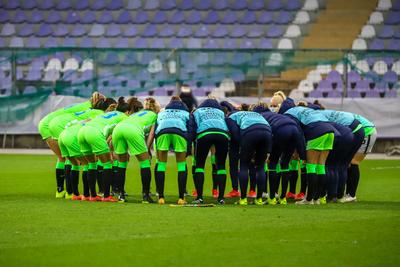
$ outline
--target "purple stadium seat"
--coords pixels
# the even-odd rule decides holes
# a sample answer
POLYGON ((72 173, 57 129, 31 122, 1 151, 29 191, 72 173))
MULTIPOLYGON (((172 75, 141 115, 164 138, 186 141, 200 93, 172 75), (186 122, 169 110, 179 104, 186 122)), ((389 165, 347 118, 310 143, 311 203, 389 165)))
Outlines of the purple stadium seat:
POLYGON ((239 37, 244 37, 242 36, 246 35, 246 28, 240 25, 239 25, 235 27, 234 27, 230 34, 230 37, 238 38, 239 37))
POLYGON ((111 10, 115 10, 122 9, 124 7, 124 3, 123 0, 113 0, 111 1, 107 4, 106 9, 111 10))
POLYGON ((81 1, 76 1, 75 4, 74 9, 78 10, 82 10, 90 8, 89 7, 89 0, 79 0, 81 1))
POLYGON ((300 0, 291 0, 286 2, 286 7, 285 5, 284 9, 290 11, 294 11, 298 10, 302 8, 302 2, 301 4, 300 0))
POLYGON ((50 11, 47 17, 44 21, 47 23, 57 23, 61 22, 61 14, 57 11, 50 11))
POLYGON ((242 52, 240 53, 235 53, 233 56, 231 63, 233 65, 241 65, 247 63, 250 59, 250 55, 248 53, 244 53, 242 52))
POLYGON ((210 49, 218 49, 219 47, 219 46, 216 40, 211 38, 212 39, 208 38, 205 42, 203 46, 203 48, 210 49))
POLYGON ((3 8, 5 9, 12 10, 17 9, 21 6, 20 5, 19 1, 4 1, 6 2, 2 4, 4 5, 3 8))
POLYGON ((94 47, 93 40, 91 38, 87 37, 83 37, 80 42, 80 46, 85 48, 94 47))
POLYGON ((321 80, 318 84, 318 85, 316 90, 313 91, 328 91, 332 90, 332 85, 330 81, 326 80, 322 79, 324 80, 321 80))
POLYGON ((103 36, 105 32, 104 25, 100 24, 93 24, 90 31, 88 35, 91 37, 98 37, 103 36))
POLYGON ((107 24, 112 23, 114 19, 113 20, 113 15, 111 11, 102 11, 100 17, 97 19, 97 23, 103 24, 107 24))
POLYGON ((288 24, 293 20, 293 16, 291 12, 284 11, 280 11, 277 16, 274 17, 274 22, 277 24, 288 24))
POLYGON ((383 25, 379 31, 378 30, 377 37, 382 38, 391 38, 394 34, 393 26, 388 25, 384 25, 384 27, 383 25))
POLYGON ((152 44, 151 42, 150 48, 163 48, 167 47, 165 45, 164 39, 156 38, 154 38, 152 44))
POLYGON ((53 0, 40 0, 42 1, 38 1, 38 6, 37 4, 38 9, 43 10, 49 10, 54 8, 54 4, 53 0))
POLYGON ((66 10, 71 8, 72 7, 71 0, 64 0, 62 1, 57 1, 57 4, 55 8, 57 10, 66 10))
POLYGON ((83 15, 81 17, 81 23, 86 24, 91 24, 95 22, 96 20, 96 14, 92 11, 88 11, 83 15))
POLYGON ((333 70, 329 72, 326 78, 327 81, 334 82, 338 82, 336 83, 342 82, 341 75, 338 71, 334 70, 333 70))
POLYGON ((30 36, 34 34, 34 29, 32 25, 31 24, 27 24, 27 25, 21 28, 18 34, 18 36, 22 37, 26 37, 30 36))
POLYGON ((365 80, 361 80, 356 83, 355 91, 356 90, 361 91, 359 92, 365 91, 370 89, 369 85, 369 81, 365 80))
POLYGON ((95 0, 97 1, 92 1, 90 7, 91 10, 102 10, 106 8, 106 1, 104 0, 95 0))
POLYGON ((216 10, 224 10, 229 8, 230 6, 229 0, 220 0, 218 1, 214 1, 213 4, 213 9, 216 10))
POLYGON ((127 52, 124 58, 121 63, 123 65, 134 65, 136 62, 136 56, 134 52, 127 52))
POLYGON ((252 38, 259 38, 263 36, 264 36, 264 27, 260 26, 255 26, 251 28, 247 34, 247 37, 252 38))
POLYGON ((251 0, 247 7, 249 10, 253 10, 256 11, 264 9, 264 0, 251 0))
POLYGON ((368 82, 369 86, 369 88, 374 88, 376 84, 380 79, 379 75, 375 72, 373 71, 369 71, 369 72, 365 74, 364 79, 364 80, 368 82))
POLYGON ((284 7, 281 1, 282 0, 270 0, 267 5, 267 9, 270 10, 274 11, 282 9, 284 7))
POLYGON ((77 39, 75 38, 70 38, 68 37, 63 39, 63 43, 62 46, 65 47, 77 47, 77 39))
POLYGON ((215 24, 220 21, 219 20, 218 12, 214 11, 212 11, 207 14, 207 15, 203 20, 204 23, 207 24, 215 24))
POLYGON ((160 3, 159 2, 161 1, 157 0, 147 0, 145 1, 144 10, 155 10, 159 8, 160 3))
POLYGON ((128 24, 132 22, 132 18, 129 11, 122 11, 118 17, 116 21, 116 23, 121 24, 128 24))
POLYGON ((179 24, 183 22, 184 22, 185 18, 184 17, 184 13, 182 11, 178 10, 177 11, 173 13, 171 17, 169 19, 169 23, 174 24, 179 24))
POLYGON ((52 36, 59 37, 63 37, 67 35, 68 35, 68 28, 67 26, 63 24, 58 24, 60 25, 57 25, 53 33, 52 32, 52 36))
POLYGON ((22 23, 26 21, 27 19, 25 12, 26 11, 20 10, 18 10, 10 20, 11 23, 22 23))
POLYGON ((152 37, 156 36, 158 31, 157 32, 157 28, 156 25, 152 24, 148 24, 143 30, 141 36, 144 37, 152 37))
POLYGON ((195 30, 194 37, 204 38, 202 37, 208 37, 210 34, 209 30, 207 26, 203 25, 204 26, 200 26, 196 31, 195 30))
POLYGON ((349 90, 347 93, 347 97, 350 98, 360 98, 361 96, 361 92, 357 90, 349 90))
POLYGON ((257 20, 258 23, 261 24, 268 24, 272 23, 273 19, 273 12, 267 11, 263 11, 259 16, 257 20))
POLYGON ((367 90, 366 93, 365 97, 368 98, 379 98, 380 96, 380 92, 378 90, 374 89, 369 89, 371 90, 367 90))
POLYGON ((125 37, 133 37, 137 36, 139 32, 137 27, 134 25, 126 25, 124 30, 123 35, 125 37))
POLYGON ((199 10, 208 10, 212 8, 213 1, 211 0, 203 0, 201 1, 197 1, 195 5, 195 8, 199 10))
POLYGON ((273 24, 269 26, 266 35, 267 37, 278 38, 276 37, 281 37, 284 33, 283 27, 275 25, 273 25, 273 24))
POLYGON ((41 46, 40 41, 38 38, 31 36, 33 37, 28 38, 27 42, 26 43, 26 47, 31 48, 39 48, 41 46))
POLYGON ((77 26, 76 24, 72 30, 69 35, 72 37, 80 37, 86 34, 86 30, 84 26, 79 24, 77 24, 77 26))
POLYGON ((54 37, 49 37, 44 44, 45 49, 46 48, 50 48, 57 47, 59 46, 57 39, 53 38, 54 37))
POLYGON ((383 50, 384 48, 384 41, 381 39, 373 39, 371 43, 369 45, 369 49, 372 50, 383 50))
POLYGON ((228 11, 224 13, 226 14, 221 18, 220 23, 225 24, 232 24, 238 21, 237 20, 236 14, 237 12, 232 11, 228 11))
POLYGON ((392 89, 397 82, 398 80, 397 74, 393 71, 387 71, 383 76, 383 80, 386 84, 387 83, 389 89, 392 89))
POLYGON ((21 1, 20 6, 20 8, 27 10, 28 10, 32 9, 36 7, 36 1, 34 0, 23 0, 25 1, 21 1))
POLYGON ((400 51, 400 40, 398 39, 391 39, 389 42, 388 49, 391 50, 400 51))
POLYGON ((26 80, 31 81, 36 81, 41 80, 41 69, 33 68, 30 67, 30 68, 26 77, 26 80))
POLYGON ((161 24, 165 23, 167 20, 167 16, 165 11, 157 11, 154 16, 152 22, 152 23, 161 24))
POLYGON ((171 48, 177 49, 178 48, 183 48, 184 46, 183 41, 180 39, 176 38, 172 38, 170 41, 169 46, 171 48))
POLYGON ((178 4, 178 9, 185 10, 187 10, 194 9, 195 5, 194 7, 194 1, 192 0, 181 0, 180 4, 178 4))
POLYGON ((354 89, 356 85, 357 82, 361 80, 361 77, 358 72, 354 71, 351 71, 349 72, 347 77, 349 86, 354 89))
POLYGON ((252 11, 246 11, 240 21, 240 23, 245 24, 250 24, 255 23, 256 19, 256 16, 254 12, 252 11))
POLYGON ((119 58, 117 53, 115 52, 108 52, 103 59, 100 60, 101 63, 105 65, 114 65, 119 63, 119 58))
POLYGON ((162 27, 160 33, 159 31, 158 36, 163 37, 170 37, 175 35, 175 31, 174 28, 168 25, 166 25, 162 27))
POLYGON ((195 10, 193 11, 186 17, 185 22, 188 24, 197 24, 201 22, 202 16, 201 18, 201 13, 199 11, 195 10))
POLYGON ((385 92, 385 98, 395 98, 397 97, 397 93, 396 90, 392 89, 387 89, 385 92))
POLYGON ((192 28, 191 26, 187 26, 183 25, 179 27, 178 31, 176 36, 179 37, 189 37, 193 35, 192 28))
POLYGON ((146 48, 148 47, 148 43, 146 39, 141 38, 137 38, 134 44, 134 47, 137 48, 146 48))
POLYGON ((105 33, 105 36, 108 37, 116 37, 121 35, 121 30, 119 26, 114 24, 110 25, 109 25, 105 33))
POLYGON ((51 25, 47 24, 42 24, 39 29, 37 33, 36 32, 36 36, 41 37, 45 37, 51 35, 53 31, 51 25))
POLYGON ((176 0, 164 0, 161 2, 160 9, 163 10, 171 10, 176 8, 177 4, 176 5, 176 0))
POLYGON ((255 46, 252 40, 247 39, 243 39, 240 45, 240 48, 243 49, 254 49, 255 47, 255 46))
POLYGON ((3 25, 0 35, 3 36, 11 36, 15 34, 16 33, 15 26, 12 24, 7 23, 3 25))
POLYGON ((309 97, 318 98, 322 98, 323 96, 323 92, 319 90, 314 90, 310 92, 309 97))
POLYGON ((400 12, 393 11, 389 11, 389 13, 388 13, 384 22, 386 24, 392 25, 396 25, 400 23, 400 12))
POLYGON ((243 10, 247 8, 247 2, 242 0, 234 0, 231 4, 230 8, 234 10, 243 10))
POLYGON ((111 45, 109 41, 109 39, 103 37, 99 39, 96 44, 96 47, 101 48, 107 48, 111 47, 111 45))
POLYGON ((0 23, 5 23, 9 21, 9 12, 8 12, 4 10, 0 10, 0 23))
POLYGON ((273 45, 270 39, 265 38, 261 38, 259 42, 258 48, 263 49, 272 49, 273 47, 273 45))
POLYGON ((68 71, 64 72, 63 79, 64 81, 68 81, 73 82, 77 80, 78 80, 78 74, 76 70, 66 70, 68 71))
POLYGON ((212 37, 218 38, 225 37, 228 35, 228 28, 226 26, 222 25, 219 26, 217 25, 216 24, 214 32, 212 33, 212 37))
POLYGON ((113 47, 116 48, 128 48, 130 47, 129 40, 130 39, 124 38, 120 38, 116 40, 113 47))
POLYGON ((145 11, 141 11, 139 10, 133 20, 133 22, 139 24, 143 24, 148 22, 148 15, 145 11))
POLYGON ((225 38, 223 42, 223 48, 226 49, 233 49, 237 48, 237 44, 236 39, 229 38, 225 38))
POLYGON ((70 24, 74 24, 80 22, 80 17, 78 12, 68 12, 68 14, 65 20, 64 19, 65 23, 70 24))

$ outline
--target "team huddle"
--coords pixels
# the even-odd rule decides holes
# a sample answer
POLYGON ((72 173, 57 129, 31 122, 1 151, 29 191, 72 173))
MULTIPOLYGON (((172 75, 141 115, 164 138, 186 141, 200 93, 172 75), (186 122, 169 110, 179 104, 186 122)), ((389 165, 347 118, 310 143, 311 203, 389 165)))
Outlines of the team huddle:
POLYGON ((227 101, 220 102, 210 96, 196 107, 190 107, 178 96, 174 96, 163 109, 154 98, 148 97, 142 103, 136 96, 125 100, 122 96, 116 101, 95 91, 89 101, 65 107, 49 114, 40 121, 38 128, 42 137, 58 158, 56 166, 57 198, 86 201, 126 202, 125 182, 128 163, 133 156, 139 161, 143 203, 154 203, 150 189, 152 174, 151 158, 153 150, 157 161, 153 168, 158 204, 165 204, 164 188, 169 152, 173 152, 177 162, 178 205, 186 205, 188 170, 191 170, 195 189, 192 193, 195 198, 192 204, 199 205, 204 204, 203 191, 207 156, 211 154, 213 188, 212 193, 218 204, 225 204, 225 197, 238 198, 237 205, 248 205, 248 200, 257 205, 287 204, 288 199, 296 200, 296 205, 325 204, 329 202, 356 202, 356 193, 360 176, 359 164, 372 149, 377 135, 374 124, 358 114, 325 109, 320 103, 296 102, 281 92, 275 93, 270 102, 237 106, 227 101), (229 173, 232 190, 225 195, 227 176, 226 163, 229 159, 229 173), (79 191, 80 174, 83 186, 83 195, 79 191), (301 180, 298 194, 296 188, 299 175, 301 180), (193 157, 191 166, 188 166, 187 157, 193 157))

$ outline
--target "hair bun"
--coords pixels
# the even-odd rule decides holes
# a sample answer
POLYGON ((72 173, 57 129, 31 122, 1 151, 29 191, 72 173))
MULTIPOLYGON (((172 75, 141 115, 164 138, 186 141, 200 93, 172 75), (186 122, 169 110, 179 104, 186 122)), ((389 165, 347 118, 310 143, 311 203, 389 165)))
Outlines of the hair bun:
POLYGON ((118 98, 118 103, 121 104, 125 103, 125 100, 123 96, 122 96, 118 98))

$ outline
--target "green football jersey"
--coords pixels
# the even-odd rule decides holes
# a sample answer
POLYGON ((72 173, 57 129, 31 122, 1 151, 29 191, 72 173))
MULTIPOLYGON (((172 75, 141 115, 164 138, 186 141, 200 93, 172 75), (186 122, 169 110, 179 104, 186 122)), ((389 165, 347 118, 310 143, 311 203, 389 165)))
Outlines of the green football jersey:
POLYGON ((360 115, 356 114, 354 114, 355 119, 356 119, 360 122, 364 129, 366 137, 372 134, 375 130, 375 125, 370 121, 364 117, 360 115))
POLYGON ((141 110, 129 116, 123 123, 127 123, 138 126, 139 128, 143 129, 144 133, 148 134, 151 128, 156 122, 157 118, 157 114, 155 112, 148 110, 141 110))
POLYGON ((92 120, 85 124, 86 125, 94 127, 98 129, 103 132, 104 135, 107 136, 112 132, 112 130, 115 126, 117 124, 128 117, 125 113, 117 111, 111 111, 113 112, 108 112, 98 116, 92 120))

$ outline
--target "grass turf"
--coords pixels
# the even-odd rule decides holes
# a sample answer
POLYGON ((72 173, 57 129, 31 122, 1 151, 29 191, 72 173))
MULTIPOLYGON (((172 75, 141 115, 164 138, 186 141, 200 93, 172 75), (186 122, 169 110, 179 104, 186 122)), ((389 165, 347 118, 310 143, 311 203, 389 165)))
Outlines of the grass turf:
MULTIPOLYGON (((316 266, 397 266, 400 259, 399 249, 400 195, 400 161, 386 160, 363 161, 361 169, 362 177, 358 193, 359 202, 348 204, 330 204, 322 206, 243 206, 228 205, 211 208, 174 208, 167 206, 139 204, 140 181, 137 163, 130 163, 127 176, 127 188, 130 204, 77 202, 55 199, 54 157, 33 155, 0 155, 0 216, 0 266, 97 266, 104 265, 127 266, 285 266, 295 265, 316 266)), ((166 184, 167 202, 176 202, 177 182, 174 174, 175 166, 172 159, 168 169, 166 184)), ((210 194, 211 188, 210 176, 207 172, 205 192, 210 194)), ((189 176, 188 190, 194 188, 189 176)), ((208 202, 215 201, 208 197, 208 202)))

